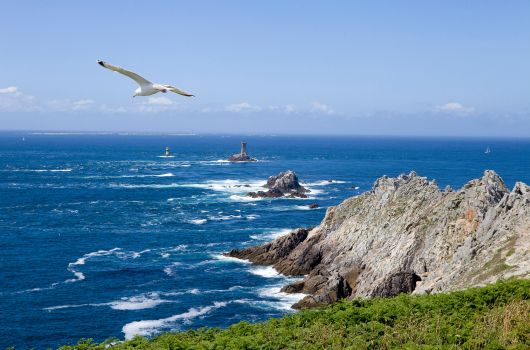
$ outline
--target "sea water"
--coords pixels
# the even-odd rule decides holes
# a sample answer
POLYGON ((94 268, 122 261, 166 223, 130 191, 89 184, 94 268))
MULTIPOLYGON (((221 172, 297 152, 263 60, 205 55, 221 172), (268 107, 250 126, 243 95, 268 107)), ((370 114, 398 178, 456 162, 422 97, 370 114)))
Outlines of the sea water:
POLYGON ((530 182, 530 141, 523 139, 399 138, 379 137, 148 135, 95 135, 16 132, 0 134, 0 349, 9 346, 43 348, 75 343, 80 337, 102 341, 109 337, 130 338, 136 334, 151 336, 163 331, 186 330, 204 326, 225 327, 240 321, 256 322, 295 312, 289 307, 304 295, 280 293, 280 287, 296 279, 281 276, 270 266, 257 266, 244 261, 223 256, 224 252, 263 243, 287 233, 291 228, 316 226, 324 217, 326 208, 370 189, 374 181, 382 175, 395 176, 413 170, 437 182, 442 189, 447 185, 457 188, 489 169, 497 171, 511 188, 516 181, 530 182), (311 190, 307 199, 253 199, 246 196, 246 192, 259 190, 268 177, 288 169, 295 170, 303 184, 311 190), (240 141, 247 141, 249 153, 260 161, 249 163, 229 163, 223 160, 240 149, 240 141), (172 157, 164 157, 166 145, 171 149, 172 157), (316 202, 321 207, 309 210, 308 205, 316 202), (488 146, 492 153, 483 153, 488 146))

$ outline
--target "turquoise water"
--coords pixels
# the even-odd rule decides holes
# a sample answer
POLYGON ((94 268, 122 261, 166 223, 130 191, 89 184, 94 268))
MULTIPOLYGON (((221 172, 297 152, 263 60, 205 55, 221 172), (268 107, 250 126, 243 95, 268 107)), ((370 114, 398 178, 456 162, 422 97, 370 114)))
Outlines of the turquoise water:
POLYGON ((225 327, 241 320, 254 322, 291 313, 290 306, 301 296, 281 294, 278 289, 290 279, 278 275, 273 269, 224 258, 220 254, 229 250, 262 243, 293 228, 318 224, 324 216, 325 208, 369 189, 377 177, 416 170, 420 175, 436 179, 440 187, 459 187, 469 180, 481 176, 485 169, 495 169, 511 188, 516 181, 530 182, 530 140, 426 138, 319 137, 136 135, 97 135, 1 133, 0 142, 0 347, 10 346, 43 348, 76 342, 81 336, 101 341, 111 336, 122 339, 136 334, 153 335, 160 331, 192 329, 203 326, 225 327), (295 170, 303 183, 312 190, 309 199, 277 199, 249 200, 244 193, 256 189, 271 175, 287 169, 295 170), (249 153, 261 161, 255 163, 233 164, 221 161, 239 150, 240 140, 249 142, 249 153), (172 150, 174 158, 162 157, 166 144, 172 150), (307 204, 318 203, 320 208, 309 211, 307 204), (484 154, 485 147, 491 147, 492 153, 484 154))

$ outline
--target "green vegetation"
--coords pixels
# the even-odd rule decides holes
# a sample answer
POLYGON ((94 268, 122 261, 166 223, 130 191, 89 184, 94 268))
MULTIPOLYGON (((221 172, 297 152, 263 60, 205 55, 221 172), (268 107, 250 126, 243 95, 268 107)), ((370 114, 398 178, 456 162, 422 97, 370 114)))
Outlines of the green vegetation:
MULTIPOLYGON (((303 311, 293 315, 256 324, 238 323, 224 330, 208 328, 179 333, 165 333, 151 340, 140 337, 115 345, 111 349, 313 349, 530 349, 530 280, 510 280, 496 283, 485 287, 450 293, 419 296, 403 295, 393 298, 378 298, 367 300, 342 301, 323 308, 303 311)), ((88 350, 103 349, 111 340, 98 345, 88 340, 81 340, 76 346, 62 346, 61 350, 88 350)))

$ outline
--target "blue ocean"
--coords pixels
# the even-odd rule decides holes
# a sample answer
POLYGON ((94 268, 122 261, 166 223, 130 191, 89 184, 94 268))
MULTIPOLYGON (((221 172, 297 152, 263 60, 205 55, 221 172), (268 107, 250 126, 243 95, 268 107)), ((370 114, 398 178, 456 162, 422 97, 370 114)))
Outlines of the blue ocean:
POLYGON ((530 139, 402 138, 378 137, 266 136, 86 134, 11 132, 0 134, 0 348, 10 346, 41 349, 75 343, 80 337, 102 341, 110 337, 125 339, 137 334, 151 336, 164 331, 196 329, 203 326, 225 327, 240 321, 256 322, 294 312, 289 307, 303 295, 280 293, 280 287, 293 279, 278 275, 274 269, 224 257, 223 252, 262 243, 284 234, 293 228, 317 225, 323 218, 326 208, 370 189, 374 181, 382 175, 396 176, 412 170, 437 182, 442 189, 447 185, 457 188, 489 169, 496 170, 511 188, 516 181, 530 182, 530 139), (303 185, 312 190, 307 199, 251 199, 245 194, 260 188, 268 177, 289 169, 296 171, 303 185), (239 150, 241 141, 248 142, 249 153, 260 161, 252 163, 229 163, 223 160, 239 150), (171 149, 171 158, 163 156, 166 145, 171 149), (319 208, 309 209, 311 203, 319 204, 319 208))

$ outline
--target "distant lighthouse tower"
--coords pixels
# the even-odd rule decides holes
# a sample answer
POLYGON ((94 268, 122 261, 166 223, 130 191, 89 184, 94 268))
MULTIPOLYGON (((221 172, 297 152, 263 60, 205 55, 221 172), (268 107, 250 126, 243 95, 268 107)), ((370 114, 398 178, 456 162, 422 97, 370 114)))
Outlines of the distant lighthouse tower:
POLYGON ((247 142, 241 142, 241 149, 240 154, 242 158, 246 158, 247 156, 247 142))

